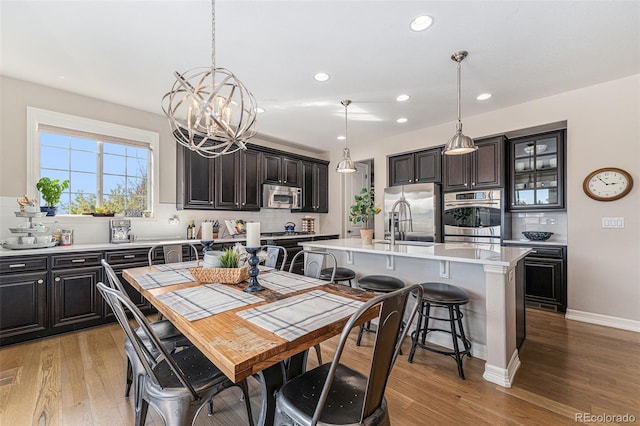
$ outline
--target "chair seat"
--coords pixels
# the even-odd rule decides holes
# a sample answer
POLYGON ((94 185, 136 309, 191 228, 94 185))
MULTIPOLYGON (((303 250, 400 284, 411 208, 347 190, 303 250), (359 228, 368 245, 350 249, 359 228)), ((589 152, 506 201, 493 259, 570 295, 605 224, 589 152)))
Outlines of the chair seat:
MULTIPOLYGON (((190 347, 173 354, 172 357, 196 391, 200 391, 205 387, 211 387, 213 381, 214 386, 225 383, 229 379, 195 347, 190 347)), ((162 360, 154 369, 158 379, 162 386, 166 388, 182 388, 184 389, 178 377, 172 371, 166 360, 162 360)), ((232 383, 227 383, 227 386, 232 386, 232 383)))
MULTIPOLYGON (((338 364, 335 377, 323 411, 319 419, 321 423, 334 424, 358 424, 362 412, 367 382, 367 377, 356 371, 342 364, 338 364)), ((294 406, 297 412, 311 419, 318 403, 331 364, 327 363, 289 381, 280 390, 279 402, 286 406, 294 406)))
POLYGON ((423 298, 422 300, 428 303, 445 304, 465 304, 469 302, 469 295, 462 289, 452 285, 436 282, 428 282, 419 284, 423 289, 423 298))
MULTIPOLYGON (((355 279, 355 272, 348 268, 341 267, 337 267, 334 279, 336 281, 344 281, 348 280, 355 279)), ((333 268, 323 268, 321 272, 319 279, 324 280, 330 280, 333 268)))
POLYGON ((358 286, 365 290, 382 293, 387 293, 403 288, 405 286, 403 281, 397 278, 391 276, 381 275, 371 275, 362 277, 358 281, 358 286))

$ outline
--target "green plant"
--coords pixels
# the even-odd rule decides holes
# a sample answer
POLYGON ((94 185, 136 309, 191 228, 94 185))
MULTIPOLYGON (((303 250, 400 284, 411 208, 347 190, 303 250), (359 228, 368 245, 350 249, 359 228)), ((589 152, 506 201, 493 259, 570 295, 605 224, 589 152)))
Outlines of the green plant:
POLYGON ((238 268, 238 256, 236 252, 232 249, 227 249, 219 256, 219 260, 222 268, 238 268))
POLYGON ((47 177, 43 177, 37 182, 36 186, 47 206, 53 207, 57 205, 64 190, 69 187, 69 180, 64 180, 61 184, 58 179, 51 180, 51 179, 47 177))
POLYGON ((354 198, 354 204, 350 207, 349 220, 354 223, 362 222, 366 227, 369 220, 375 218, 373 217, 381 212, 381 208, 374 206, 374 190, 372 189, 362 188, 359 194, 356 194, 354 198))

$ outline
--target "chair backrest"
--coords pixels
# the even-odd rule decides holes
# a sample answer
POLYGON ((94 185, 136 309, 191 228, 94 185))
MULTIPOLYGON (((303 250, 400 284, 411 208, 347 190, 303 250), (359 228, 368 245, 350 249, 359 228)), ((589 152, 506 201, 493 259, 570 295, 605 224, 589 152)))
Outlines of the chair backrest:
POLYGON ((293 272, 294 265, 298 257, 304 256, 304 275, 309 277, 320 278, 324 263, 327 261, 327 267, 332 268, 332 272, 330 282, 334 281, 337 265, 336 256, 329 252, 317 251, 299 251, 293 258, 290 265, 289 272, 293 272))
POLYGON ((280 270, 284 270, 285 265, 287 260, 287 252, 286 248, 282 246, 272 245, 266 245, 261 248, 267 252, 267 256, 264 262, 264 266, 275 268, 277 267, 278 260, 280 252, 283 253, 280 270))
POLYGON ((99 282, 97 288, 112 309, 118 322, 130 341, 140 362, 143 366, 149 378, 161 387, 165 387, 153 368, 162 361, 166 361, 172 372, 184 387, 188 389, 192 396, 193 400, 198 400, 199 396, 153 330, 146 318, 129 298, 121 291, 99 282), (133 327, 127 315, 128 313, 137 327, 133 327))
POLYGON ((123 294, 128 295, 123 285, 112 268, 105 259, 101 259, 101 263, 104 268, 108 283, 111 288, 121 291, 123 294))
MULTIPOLYGON (((183 253, 182 249, 184 244, 158 244, 160 245, 155 245, 149 249, 148 256, 148 260, 149 266, 159 263, 156 258, 155 255, 158 248, 162 248, 164 259, 163 263, 177 263, 183 261, 183 253)), ((190 247, 197 262, 199 258, 198 255, 198 251, 194 244, 185 244, 190 247)))
POLYGON ((360 422, 370 416, 381 405, 389 375, 399 352, 403 340, 406 335, 420 304, 415 303, 406 322, 407 326, 403 327, 403 319, 409 297, 412 293, 418 301, 422 300, 423 290, 421 286, 417 284, 392 292, 380 295, 367 302, 362 306, 350 317, 343 330, 317 406, 311 424, 315 425, 320 417, 331 388, 340 359, 351 330, 362 316, 372 307, 379 305, 378 326, 376 332, 375 342, 372 349, 371 365, 370 365, 366 392, 360 422))

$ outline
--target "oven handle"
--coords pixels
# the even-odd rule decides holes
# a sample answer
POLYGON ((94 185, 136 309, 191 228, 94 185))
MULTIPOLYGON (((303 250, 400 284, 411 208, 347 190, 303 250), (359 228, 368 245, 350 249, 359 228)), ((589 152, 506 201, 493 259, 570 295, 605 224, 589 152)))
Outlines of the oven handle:
POLYGON ((501 202, 491 202, 489 203, 485 203, 481 204, 475 203, 451 203, 445 204, 445 209, 447 209, 453 207, 483 207, 496 206, 500 206, 501 202))

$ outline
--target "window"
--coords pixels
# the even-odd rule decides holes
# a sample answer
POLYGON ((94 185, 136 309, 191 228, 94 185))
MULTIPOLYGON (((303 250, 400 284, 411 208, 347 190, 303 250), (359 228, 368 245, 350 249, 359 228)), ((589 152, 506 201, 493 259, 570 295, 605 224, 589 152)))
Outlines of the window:
POLYGON ((157 198, 157 188, 152 177, 156 176, 154 153, 157 152, 158 133, 32 108, 28 108, 29 140, 30 187, 35 188, 35 183, 42 176, 61 181, 68 179, 71 183, 60 199, 59 214, 80 214, 88 212, 102 212, 153 211, 154 202, 157 198))

